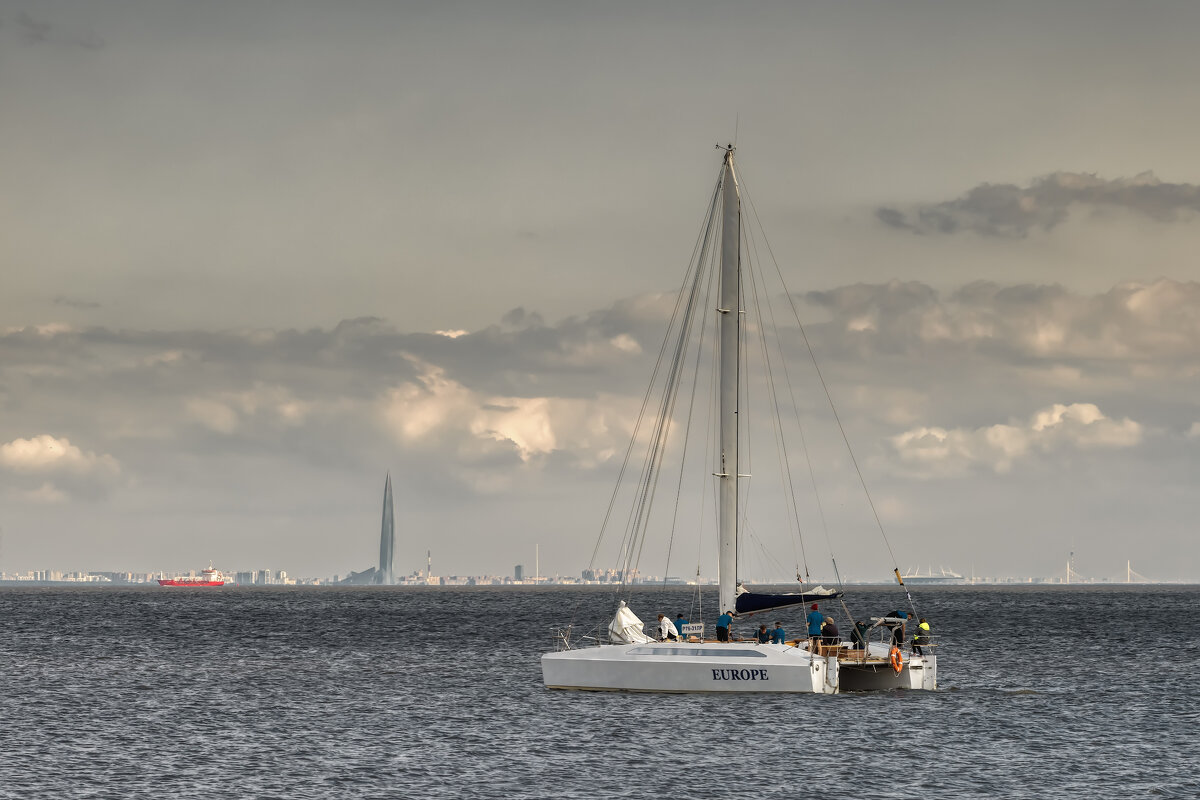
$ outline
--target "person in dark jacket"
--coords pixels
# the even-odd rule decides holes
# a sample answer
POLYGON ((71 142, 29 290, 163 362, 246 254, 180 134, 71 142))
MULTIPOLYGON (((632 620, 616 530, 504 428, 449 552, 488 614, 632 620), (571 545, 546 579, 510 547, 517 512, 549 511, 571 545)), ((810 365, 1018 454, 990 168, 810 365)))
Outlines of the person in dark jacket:
POLYGON ((890 621, 885 624, 892 633, 891 644, 898 647, 904 644, 905 638, 905 626, 910 614, 901 610, 893 610, 885 616, 897 621, 890 621))
POLYGON ((870 626, 864 621, 856 621, 851 632, 851 638, 854 649, 866 650, 869 636, 870 626))
POLYGON ((831 617, 827 617, 822 628, 822 643, 828 645, 835 645, 840 643, 840 632, 835 622, 831 617))
POLYGON ((931 642, 931 627, 924 617, 919 619, 919 624, 914 632, 914 636, 912 642, 912 654, 924 656, 922 646, 928 646, 931 642))

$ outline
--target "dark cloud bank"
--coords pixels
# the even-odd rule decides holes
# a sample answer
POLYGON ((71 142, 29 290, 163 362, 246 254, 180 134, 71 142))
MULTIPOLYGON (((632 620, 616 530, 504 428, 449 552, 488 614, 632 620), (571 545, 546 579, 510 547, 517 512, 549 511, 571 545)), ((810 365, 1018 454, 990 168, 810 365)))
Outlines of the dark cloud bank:
POLYGON ((1125 209, 1160 222, 1171 221, 1200 210, 1200 186, 1186 183, 1165 183, 1149 171, 1131 178, 1105 179, 1086 173, 1057 172, 1037 179, 1025 188, 1012 184, 981 184, 957 199, 907 210, 891 207, 880 207, 875 211, 877 219, 891 227, 929 235, 970 231, 987 236, 1021 238, 1036 230, 1048 231, 1065 221, 1072 206, 1125 209))

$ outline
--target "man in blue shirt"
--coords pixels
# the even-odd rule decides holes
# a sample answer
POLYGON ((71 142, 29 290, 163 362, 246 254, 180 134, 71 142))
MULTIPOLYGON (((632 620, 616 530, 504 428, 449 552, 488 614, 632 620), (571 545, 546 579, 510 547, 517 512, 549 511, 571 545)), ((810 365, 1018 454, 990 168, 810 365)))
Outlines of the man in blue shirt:
POLYGON ((759 644, 770 643, 772 633, 768 631, 765 623, 762 623, 756 634, 756 640, 759 644))
POLYGON ((732 615, 730 611, 727 611, 718 617, 716 629, 717 640, 723 642, 728 642, 730 638, 730 629, 732 621, 732 615))
POLYGON ((772 634, 771 642, 778 644, 785 644, 785 632, 780 621, 776 621, 774 630, 771 632, 772 634))
POLYGON ((806 618, 809 641, 809 648, 811 652, 816 652, 816 646, 820 639, 822 634, 821 630, 825 619, 823 614, 819 611, 818 604, 814 603, 806 618))
POLYGON ((684 634, 683 626, 688 624, 687 620, 685 620, 682 614, 678 614, 674 624, 679 634, 679 639, 682 641, 688 641, 688 636, 684 634))

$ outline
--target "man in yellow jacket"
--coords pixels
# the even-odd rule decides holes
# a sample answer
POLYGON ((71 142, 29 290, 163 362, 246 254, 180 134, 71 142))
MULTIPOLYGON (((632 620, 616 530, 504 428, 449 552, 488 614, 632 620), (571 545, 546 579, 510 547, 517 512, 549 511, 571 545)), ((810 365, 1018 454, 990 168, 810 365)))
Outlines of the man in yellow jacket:
POLYGON ((927 646, 931 644, 931 627, 925 618, 921 617, 914 633, 912 644, 912 654, 923 656, 923 652, 922 645, 927 646))

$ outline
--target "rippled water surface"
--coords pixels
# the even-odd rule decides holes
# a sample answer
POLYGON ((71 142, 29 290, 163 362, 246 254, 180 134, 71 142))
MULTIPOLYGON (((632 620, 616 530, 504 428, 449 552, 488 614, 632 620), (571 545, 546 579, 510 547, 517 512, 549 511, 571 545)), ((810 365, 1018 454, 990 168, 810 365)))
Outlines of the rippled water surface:
MULTIPOLYGON (((916 601, 943 644, 939 661, 940 691, 828 696, 760 695, 629 695, 545 691, 538 656, 552 647, 552 627, 561 620, 594 621, 611 614, 612 593, 572 589, 138 589, 0 588, 0 797, 375 797, 789 798, 812 793, 832 797, 1200 797, 1200 589, 1189 587, 1087 587, 1051 590, 947 587, 923 590, 916 601)), ((686 589, 636 593, 631 604, 645 621, 657 612, 694 614, 686 589)), ((894 590, 852 590, 849 606, 858 615, 886 612, 901 600, 894 590)), ((783 618, 790 632, 800 630, 798 614, 783 618)))

